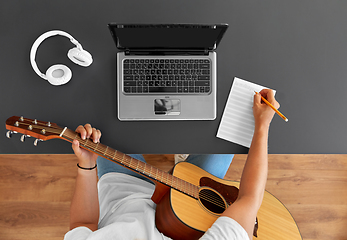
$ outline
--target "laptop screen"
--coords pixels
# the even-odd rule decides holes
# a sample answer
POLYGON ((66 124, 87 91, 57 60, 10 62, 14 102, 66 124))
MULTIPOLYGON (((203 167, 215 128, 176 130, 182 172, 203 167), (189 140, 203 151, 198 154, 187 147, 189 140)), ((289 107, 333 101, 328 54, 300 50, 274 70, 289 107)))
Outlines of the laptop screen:
POLYGON ((112 23, 108 25, 118 49, 158 49, 183 50, 187 49, 198 50, 212 50, 216 48, 228 26, 227 24, 200 25, 194 24, 120 24, 112 23))

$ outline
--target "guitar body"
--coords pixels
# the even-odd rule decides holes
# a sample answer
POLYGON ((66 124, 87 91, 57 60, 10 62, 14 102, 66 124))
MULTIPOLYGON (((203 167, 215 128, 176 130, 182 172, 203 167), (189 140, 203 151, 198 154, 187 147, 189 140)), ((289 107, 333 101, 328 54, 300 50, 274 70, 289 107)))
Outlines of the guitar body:
MULTIPOLYGON (((214 213, 202 204, 202 202, 174 189, 170 189, 163 197, 157 205, 156 220, 157 228, 166 235, 176 240, 188 240, 199 239, 212 225, 220 215, 219 213, 214 213)), ((263 203, 259 211, 257 216, 259 224, 258 227, 257 236, 252 239, 266 240, 275 240, 302 239, 300 232, 293 218, 287 209, 279 200, 269 193, 265 191, 263 203)), ((234 187, 239 188, 239 182, 220 179, 212 175, 192 164, 185 162, 181 162, 176 164, 173 170, 173 175, 195 185, 200 185, 203 178, 204 186, 218 188, 219 193, 228 201, 234 201, 235 196, 234 187)))

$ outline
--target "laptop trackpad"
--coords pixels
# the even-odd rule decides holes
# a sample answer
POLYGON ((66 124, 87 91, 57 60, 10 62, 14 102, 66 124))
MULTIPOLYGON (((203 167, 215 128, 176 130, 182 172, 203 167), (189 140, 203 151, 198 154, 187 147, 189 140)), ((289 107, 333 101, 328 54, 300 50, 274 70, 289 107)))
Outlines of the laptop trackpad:
POLYGON ((155 99, 154 102, 154 109, 155 115, 179 115, 181 110, 181 104, 179 99, 155 99))

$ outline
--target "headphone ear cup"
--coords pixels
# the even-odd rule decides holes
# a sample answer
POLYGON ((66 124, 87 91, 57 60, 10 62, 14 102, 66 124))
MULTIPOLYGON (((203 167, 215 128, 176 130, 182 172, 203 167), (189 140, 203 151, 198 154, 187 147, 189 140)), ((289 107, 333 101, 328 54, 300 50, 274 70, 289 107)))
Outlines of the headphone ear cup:
POLYGON ((75 63, 81 66, 87 67, 87 66, 91 65, 93 61, 92 56, 90 53, 84 50, 81 50, 76 47, 71 49, 70 49, 67 54, 70 60, 75 63))
POLYGON ((64 65, 58 64, 50 67, 46 72, 46 77, 49 83, 56 86, 65 84, 71 80, 72 74, 71 70, 66 66, 64 65))

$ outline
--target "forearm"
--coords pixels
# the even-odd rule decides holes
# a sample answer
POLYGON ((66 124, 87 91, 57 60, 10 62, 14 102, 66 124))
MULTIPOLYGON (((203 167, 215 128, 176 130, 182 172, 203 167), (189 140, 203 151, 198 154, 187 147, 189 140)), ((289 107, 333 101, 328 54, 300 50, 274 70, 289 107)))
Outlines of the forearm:
POLYGON ((86 170, 78 169, 78 174, 77 174, 75 190, 71 204, 70 211, 70 229, 80 226, 85 226, 89 228, 93 231, 97 230, 99 218, 99 204, 97 186, 97 180, 96 169, 92 170, 86 170))
POLYGON ((279 108, 279 103, 274 98, 273 91, 265 89, 254 96, 253 112, 255 121, 255 129, 251 145, 242 175, 239 190, 239 194, 237 200, 224 211, 222 215, 227 216, 235 220, 245 229, 251 240, 252 238, 256 216, 263 200, 268 170, 268 136, 269 126, 274 114, 274 111, 264 103, 262 103, 261 94, 264 95, 275 108, 279 108))
POLYGON ((246 163, 242 174, 239 193, 240 197, 245 197, 243 196, 251 197, 259 207, 261 203, 263 196, 267 179, 268 167, 268 127, 256 127, 250 149, 248 155, 246 163))

